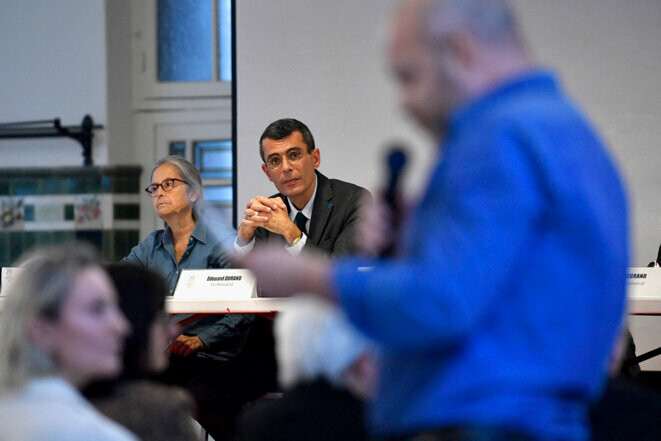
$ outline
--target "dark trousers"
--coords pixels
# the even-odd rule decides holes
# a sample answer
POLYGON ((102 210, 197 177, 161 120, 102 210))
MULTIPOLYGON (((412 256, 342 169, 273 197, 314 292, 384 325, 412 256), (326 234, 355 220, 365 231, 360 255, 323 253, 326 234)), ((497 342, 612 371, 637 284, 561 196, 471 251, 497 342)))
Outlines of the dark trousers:
POLYGON ((167 383, 179 385, 187 389, 193 396, 197 405, 196 418, 203 428, 217 441, 231 440, 234 435, 237 416, 245 404, 263 395, 276 389, 276 364, 274 355, 272 334, 260 332, 254 328, 243 349, 237 357, 230 360, 217 360, 193 355, 188 357, 174 356, 170 357, 170 366, 163 378, 167 383))

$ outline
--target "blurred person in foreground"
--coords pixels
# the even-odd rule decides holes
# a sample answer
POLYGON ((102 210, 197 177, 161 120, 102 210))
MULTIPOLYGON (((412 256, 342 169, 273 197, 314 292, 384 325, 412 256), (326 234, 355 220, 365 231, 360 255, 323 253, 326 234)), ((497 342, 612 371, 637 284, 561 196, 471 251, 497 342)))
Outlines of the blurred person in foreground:
MULTIPOLYGON (((242 262, 257 274, 263 291, 277 296, 306 291, 337 302, 356 326, 383 348, 379 393, 372 410, 372 430, 382 439, 429 440, 588 440, 587 406, 602 390, 611 352, 625 308, 625 280, 629 247, 626 197, 620 178, 599 137, 563 91, 553 72, 535 67, 527 53, 509 5, 503 0, 413 0, 405 2, 395 15, 389 48, 390 63, 400 87, 403 108, 439 142, 437 161, 421 201, 413 211, 400 240, 401 254, 386 260, 347 259, 331 263, 308 256, 301 260, 273 250, 251 254, 242 262), (358 271, 360 266, 374 266, 373 271, 358 271)), ((372 228, 378 232, 379 216, 371 216, 372 228)))
POLYGON ((131 264, 115 263, 106 267, 118 294, 120 308, 132 327, 125 343, 122 372, 118 378, 93 383, 84 390, 85 396, 105 415, 121 424, 140 437, 141 441, 186 441, 194 439, 198 434, 192 422, 193 400, 183 389, 159 384, 154 377, 166 370, 168 363, 167 347, 178 334, 178 329, 165 312, 166 285, 161 276, 148 268, 131 264))
POLYGON ((309 298, 298 298, 276 317, 274 328, 279 380, 284 392, 281 399, 260 401, 245 411, 239 423, 239 441, 303 441, 368 440, 362 403, 373 397, 377 373, 377 366, 373 347, 348 322, 342 313, 329 303, 309 298))
POLYGON ((31 254, 21 272, 11 284, 0 318, 0 439, 16 441, 46 440, 79 441, 95 440, 104 441, 126 441, 135 439, 129 432, 100 414, 84 399, 79 390, 95 380, 118 375, 121 369, 123 341, 129 330, 129 325, 118 308, 115 290, 92 249, 86 245, 79 243, 57 248, 36 250, 31 254))
MULTIPOLYGON (((197 405, 197 419, 216 441, 230 439, 236 414, 244 403, 272 390, 276 384, 275 361, 270 324, 266 319, 249 314, 214 314, 185 325, 170 346, 170 365, 164 376, 168 381, 186 387, 195 398, 197 405)), ((169 156, 156 162, 150 175, 150 183, 145 190, 151 197, 156 214, 164 221, 164 228, 153 232, 133 248, 124 261, 149 267, 164 276, 170 296, 174 293, 177 281, 183 269, 224 268, 229 266, 229 259, 223 245, 227 239, 230 248, 236 233, 228 227, 209 220, 209 214, 205 213, 203 187, 200 173, 194 165, 180 156, 169 156)), ((186 315, 178 315, 177 320, 189 319, 186 315)))

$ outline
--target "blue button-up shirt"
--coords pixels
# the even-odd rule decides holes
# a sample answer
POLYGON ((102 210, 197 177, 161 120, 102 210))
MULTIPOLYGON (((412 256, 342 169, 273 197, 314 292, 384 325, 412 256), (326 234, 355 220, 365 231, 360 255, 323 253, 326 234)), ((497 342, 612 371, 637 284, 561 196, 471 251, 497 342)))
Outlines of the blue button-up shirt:
POLYGON ((627 205, 623 186, 603 145, 548 72, 535 72, 504 84, 459 110, 450 121, 442 156, 433 172, 424 196, 411 217, 404 254, 392 261, 345 261, 338 264, 333 278, 342 305, 353 323, 384 346, 380 393, 373 409, 374 429, 390 435, 429 428, 468 425, 498 427, 522 431, 541 439, 586 440, 586 404, 600 389, 625 305, 625 277, 628 259, 627 205), (356 266, 375 266, 374 271, 358 272, 356 266))
MULTIPOLYGON (((168 227, 155 231, 133 248, 130 253, 123 261, 147 266, 163 275, 168 287, 169 295, 173 295, 175 287, 182 269, 224 268, 229 266, 229 258, 224 248, 227 243, 233 244, 235 231, 225 225, 214 225, 212 229, 199 217, 186 249, 179 262, 176 262, 172 232, 168 227)), ((205 349, 197 354, 202 357, 227 359, 233 358, 241 348, 254 317, 253 315, 230 314, 208 316, 184 327, 182 331, 185 335, 199 337, 205 345, 205 349)))

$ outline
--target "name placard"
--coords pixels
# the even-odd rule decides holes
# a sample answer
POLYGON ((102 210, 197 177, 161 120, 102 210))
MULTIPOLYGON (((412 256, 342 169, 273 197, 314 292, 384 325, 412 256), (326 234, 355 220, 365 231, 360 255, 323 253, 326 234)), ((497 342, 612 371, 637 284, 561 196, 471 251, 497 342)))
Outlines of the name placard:
POLYGON ((629 298, 640 299, 657 299, 661 300, 661 268, 647 267, 642 267, 638 268, 628 268, 626 284, 627 286, 627 293, 629 298))
POLYGON ((0 282, 0 296, 6 296, 7 292, 8 285, 17 277, 22 268, 10 267, 3 267, 1 271, 0 282))
POLYGON ((176 299, 202 299, 225 300, 243 300, 257 297, 256 281, 254 276, 249 270, 243 269, 188 269, 181 271, 173 296, 176 299))

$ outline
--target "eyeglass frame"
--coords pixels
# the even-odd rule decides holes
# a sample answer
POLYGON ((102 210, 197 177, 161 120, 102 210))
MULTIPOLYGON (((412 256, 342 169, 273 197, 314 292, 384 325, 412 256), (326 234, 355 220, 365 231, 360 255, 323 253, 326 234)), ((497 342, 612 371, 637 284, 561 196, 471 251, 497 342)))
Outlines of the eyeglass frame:
POLYGON ((181 182, 187 185, 190 185, 187 181, 177 178, 165 178, 162 182, 157 184, 153 183, 147 186, 144 190, 150 197, 154 197, 156 188, 160 187, 164 193, 168 193, 175 187, 173 182, 171 189, 166 189, 163 184, 169 181, 176 181, 181 182), (151 188, 154 187, 154 190, 151 188))
POLYGON ((264 162, 270 170, 276 170, 282 167, 282 161, 283 155, 287 160, 290 164, 295 164, 299 162, 303 157, 305 153, 310 154, 311 152, 305 149, 298 147, 294 147, 286 151, 284 155, 277 154, 273 154, 268 157, 264 162), (273 167, 269 162, 271 158, 275 158, 275 157, 279 158, 281 162, 277 166, 273 167), (300 154, 299 158, 292 160, 290 157, 291 154, 300 154))

